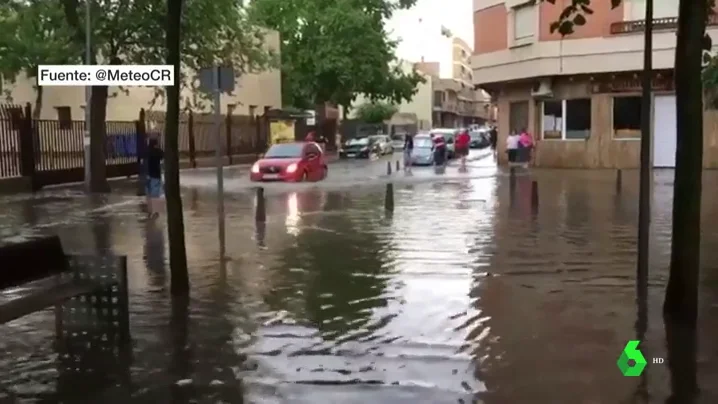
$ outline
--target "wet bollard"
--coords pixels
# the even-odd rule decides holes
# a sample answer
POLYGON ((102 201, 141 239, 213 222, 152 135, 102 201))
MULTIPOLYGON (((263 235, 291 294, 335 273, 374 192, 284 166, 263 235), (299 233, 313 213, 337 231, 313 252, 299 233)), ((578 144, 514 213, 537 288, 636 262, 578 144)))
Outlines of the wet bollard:
POLYGON ((620 169, 618 169, 616 175, 616 193, 619 194, 621 193, 622 187, 622 170, 620 169))
POLYGON ((256 222, 266 222, 266 211, 264 189, 259 187, 256 192, 256 199, 255 218, 256 222))
POLYGON ((388 212, 392 212, 394 209, 394 199, 393 184, 389 183, 390 184, 386 184, 385 201, 385 210, 388 212))
POLYGON ((398 172, 400 171, 400 162, 398 159, 396 162, 396 168, 395 166, 396 172, 398 172))
POLYGON ((536 181, 532 181, 531 194, 531 203, 532 211, 537 214, 539 203, 538 182, 536 181))
POLYGON ((391 163, 389 160, 387 163, 387 175, 391 175, 392 174, 392 170, 391 163))

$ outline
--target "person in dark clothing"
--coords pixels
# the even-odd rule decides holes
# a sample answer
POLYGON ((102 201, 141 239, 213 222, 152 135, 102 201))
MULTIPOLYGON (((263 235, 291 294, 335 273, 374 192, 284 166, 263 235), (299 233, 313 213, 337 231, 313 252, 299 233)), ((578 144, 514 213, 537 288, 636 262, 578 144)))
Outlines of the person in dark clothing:
POLYGON ((159 211, 161 207, 162 185, 162 163, 164 156, 163 150, 159 146, 159 141, 155 138, 151 138, 148 145, 146 162, 147 166, 147 179, 146 188, 148 213, 151 218, 155 218, 159 216, 159 211))
POLYGON ((413 135, 406 133, 404 141, 404 171, 409 172, 411 171, 412 161, 412 156, 414 145, 413 139, 413 135))
POLYGON ((490 142, 492 150, 495 154, 497 149, 498 135, 496 127, 492 127, 490 131, 490 142))

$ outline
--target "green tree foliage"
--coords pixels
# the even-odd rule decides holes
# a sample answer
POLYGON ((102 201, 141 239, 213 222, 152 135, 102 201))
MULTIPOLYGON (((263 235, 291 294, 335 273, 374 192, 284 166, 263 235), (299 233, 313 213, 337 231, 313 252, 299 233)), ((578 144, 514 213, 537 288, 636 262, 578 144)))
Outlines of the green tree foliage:
POLYGON ((325 102, 349 106, 358 94, 364 94, 373 99, 386 99, 396 102, 411 99, 416 91, 416 85, 424 80, 417 72, 407 73, 397 66, 394 54, 396 43, 389 39, 384 23, 396 10, 413 6, 416 0, 298 0, 294 1, 274 0, 253 0, 251 7, 251 16, 263 24, 280 31, 281 39, 283 104, 301 108, 311 108, 325 102))
POLYGON ((369 102, 365 102, 361 104, 356 108, 355 113, 356 118, 363 122, 377 124, 390 119, 397 111, 397 107, 390 103, 382 101, 371 101, 369 102))
MULTIPOLYGON (((200 68, 219 64, 233 67, 237 75, 261 70, 271 65, 273 57, 264 44, 264 33, 262 29, 249 23, 246 11, 240 2, 232 0, 188 0, 183 5, 183 18, 181 22, 181 58, 182 76, 179 82, 182 88, 196 89, 198 83, 194 73, 200 68)), ((166 36, 167 6, 165 0, 91 0, 92 62, 104 64, 164 64, 166 57, 166 36)), ((19 30, 10 25, 1 26, 5 36, 14 31, 23 36, 16 39, 16 45, 26 41, 27 46, 15 46, 13 59, 28 60, 53 61, 57 52, 64 48, 51 46, 35 46, 39 33, 33 32, 32 24, 38 24, 36 9, 53 18, 56 28, 72 39, 69 49, 63 51, 71 61, 83 60, 85 44, 85 0, 6 0, 0 3, 0 15, 5 23, 10 15, 25 25, 19 30)), ((104 146, 106 109, 109 92, 107 87, 97 86, 92 90, 91 109, 91 168, 93 175, 92 191, 108 190, 104 168, 105 155, 104 146)), ((185 109, 199 106, 203 100, 195 90, 181 101, 185 109)), ((157 88, 158 100, 164 96, 164 89, 157 88)), ((126 92, 131 89, 119 89, 126 92)))
MULTIPOLYGON (((53 3, 45 1, 24 1, 12 0, 0 5, 0 29, 3 33, 0 38, 0 74, 11 87, 5 89, 9 102, 13 102, 9 94, 16 79, 21 75, 36 81, 37 69, 39 64, 74 64, 79 62, 79 51, 72 39, 70 30, 60 9, 53 3)), ((36 85, 36 97, 33 113, 34 118, 39 118, 42 108, 43 88, 36 85)))

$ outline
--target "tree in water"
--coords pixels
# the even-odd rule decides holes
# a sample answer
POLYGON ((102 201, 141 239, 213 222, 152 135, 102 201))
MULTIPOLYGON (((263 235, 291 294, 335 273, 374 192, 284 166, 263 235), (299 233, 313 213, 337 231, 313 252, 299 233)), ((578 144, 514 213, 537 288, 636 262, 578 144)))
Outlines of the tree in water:
MULTIPOLYGON (((714 0, 680 0, 674 70, 676 100, 677 138, 672 220, 672 239, 669 278, 664 301, 663 313, 668 345, 669 364, 672 375, 673 395, 669 402, 694 403, 697 395, 696 356, 697 345, 698 289, 700 264, 702 179, 703 159, 703 82, 695 78, 701 76, 705 64, 710 65, 711 38, 705 31, 708 19, 715 6, 714 0)), ((564 36, 573 33, 573 27, 586 24, 586 16, 593 13, 590 0, 574 0, 571 5, 565 7, 558 20, 551 24, 551 31, 558 31, 564 36)), ((621 4, 622 0, 610 0, 613 8, 621 4)), ((543 0, 553 4, 556 0, 543 0)))
POLYGON ((167 101, 167 107, 165 133, 165 150, 166 156, 165 165, 166 197, 171 279, 171 295, 185 295, 189 293, 189 282, 185 242, 182 202, 180 193, 179 170, 179 130, 180 108, 180 67, 181 53, 180 44, 183 0, 167 0, 167 17, 166 38, 167 56, 166 64, 174 66, 174 85, 166 87, 167 101))

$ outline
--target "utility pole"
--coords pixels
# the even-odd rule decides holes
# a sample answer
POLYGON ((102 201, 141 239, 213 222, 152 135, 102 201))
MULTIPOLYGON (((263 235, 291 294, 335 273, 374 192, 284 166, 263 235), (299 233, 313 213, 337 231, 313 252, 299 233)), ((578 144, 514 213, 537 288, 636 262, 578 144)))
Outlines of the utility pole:
MULTIPOLYGON (((84 181, 87 192, 91 192, 91 139, 90 135, 91 115, 91 102, 92 86, 85 86, 85 128, 83 140, 84 160, 84 181)), ((85 38, 86 42, 85 47, 85 61, 86 65, 91 65, 92 56, 91 43, 91 0, 86 0, 85 33, 85 38)))
MULTIPOLYGON (((642 77, 641 141, 640 146, 640 171, 639 194, 638 243, 638 253, 636 279, 637 300, 646 299, 647 291, 647 281, 649 265, 649 246, 651 211, 652 169, 651 165, 652 137, 651 125, 652 113, 652 81, 653 77, 652 66, 652 59, 653 0, 646 0, 644 42, 644 67, 642 77)), ((643 318, 639 318, 639 322, 647 320, 647 315, 643 318)))

